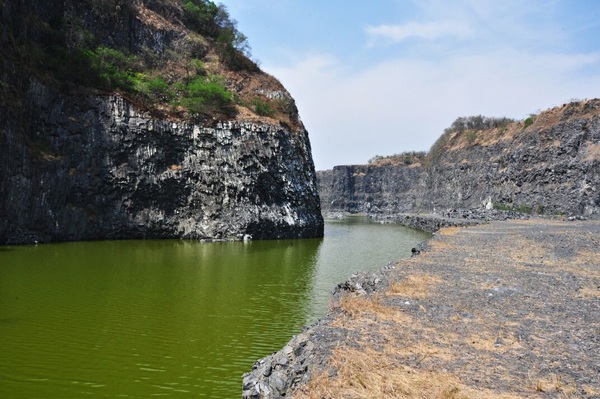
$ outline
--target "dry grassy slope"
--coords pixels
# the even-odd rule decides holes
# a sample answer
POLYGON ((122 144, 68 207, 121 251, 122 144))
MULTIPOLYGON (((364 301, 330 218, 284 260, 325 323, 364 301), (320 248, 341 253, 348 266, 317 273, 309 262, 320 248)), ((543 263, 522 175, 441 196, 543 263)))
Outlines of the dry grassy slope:
MULTIPOLYGON (((52 72, 56 67, 47 67, 58 60, 47 60, 56 45, 71 53, 78 49, 106 46, 138 57, 137 70, 141 70, 149 79, 159 77, 171 84, 190 80, 198 75, 217 75, 224 78, 225 88, 235 95, 236 119, 277 125, 281 123, 295 129, 303 130, 293 98, 276 78, 260 70, 255 63, 239 53, 235 67, 225 61, 216 40, 208 36, 203 36, 188 28, 184 22, 185 14, 181 0, 97 0, 63 1, 52 0, 47 2, 0 2, 1 37, 0 42, 0 104, 11 106, 24 101, 21 97, 23 91, 27 90, 29 82, 24 76, 32 74, 48 85, 64 86, 60 79, 68 80, 73 76, 63 76, 52 72), (257 114, 253 105, 255 98, 270 104, 274 112, 268 116, 257 114), (201 70, 197 71, 194 65, 195 59, 202 62, 201 70)), ((123 92, 124 96, 140 108, 147 108, 161 116, 173 119, 185 119, 189 117, 184 108, 176 109, 165 103, 149 104, 143 99, 129 92, 123 92)), ((219 119, 231 118, 228 114, 214 115, 219 119)))
POLYGON ((590 216, 600 214, 600 149, 600 99, 568 104, 543 112, 528 126, 523 122, 517 122, 505 128, 485 131, 456 133, 450 137, 446 146, 433 161, 431 167, 426 169, 425 190, 422 204, 425 208, 428 202, 436 204, 438 208, 449 207, 477 208, 489 204, 547 214, 581 214, 590 216))
MULTIPOLYGON (((540 136, 540 151, 545 147, 553 147, 560 146, 561 142, 557 140, 543 141, 544 136, 548 134, 555 125, 576 121, 580 119, 592 120, 600 115, 600 99, 593 99, 579 102, 573 102, 541 112, 539 115, 533 115, 529 118, 532 122, 521 121, 515 122, 505 127, 486 130, 458 132, 452 134, 443 151, 457 151, 476 146, 483 146, 488 147, 501 142, 513 144, 517 146, 523 143, 528 135, 540 136)), ((591 160, 600 160, 599 143, 590 143, 586 149, 586 156, 591 160)))
MULTIPOLYGON (((201 46, 202 59, 207 73, 224 77, 227 89, 236 94, 238 99, 237 112, 237 119, 256 122, 264 122, 276 125, 281 122, 293 127, 301 126, 294 101, 290 94, 276 78, 260 70, 233 70, 225 64, 219 56, 214 41, 201 36, 187 29, 181 21, 182 11, 180 1, 170 0, 165 0, 161 2, 153 1, 135 1, 135 16, 144 24, 156 32, 169 32, 166 37, 171 36, 176 38, 166 50, 172 52, 184 54, 193 50, 197 46, 201 46), (285 104, 284 110, 278 110, 274 107, 275 114, 270 116, 257 115, 251 102, 258 97, 264 100, 282 100, 285 104)), ((189 68, 186 63, 168 59, 161 71, 169 73, 175 78, 190 74, 189 68)))

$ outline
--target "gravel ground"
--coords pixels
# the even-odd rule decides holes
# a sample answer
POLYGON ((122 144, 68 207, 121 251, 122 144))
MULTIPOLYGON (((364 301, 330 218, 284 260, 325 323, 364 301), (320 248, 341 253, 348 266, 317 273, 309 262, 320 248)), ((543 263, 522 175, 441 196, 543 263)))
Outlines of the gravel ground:
POLYGON ((394 297, 386 299, 390 305, 400 307, 420 322, 421 327, 427 327, 448 338, 451 355, 446 359, 432 355, 419 366, 445 370, 460 377, 467 385, 495 390, 500 392, 527 393, 533 389, 540 395, 545 391, 594 398, 600 398, 600 222, 559 222, 532 220, 523 222, 504 222, 451 231, 448 235, 441 234, 432 242, 433 250, 404 267, 397 267, 397 278, 401 279, 415 273, 439 276, 441 282, 432 289, 428 297, 421 299, 394 297), (543 388, 544 382, 553 388, 543 388))
MULTIPOLYGON (((340 397, 371 397, 368 392, 383 392, 368 375, 376 370, 360 370, 363 393, 349 389, 355 379, 351 376, 343 381, 344 363, 352 362, 352 357, 340 362, 345 351, 357 351, 385 357, 387 384, 392 384, 394 373, 405 370, 414 375, 421 373, 441 373, 447 381, 456 381, 449 398, 507 397, 530 398, 600 398, 600 221, 557 221, 533 219, 525 221, 494 222, 466 228, 450 227, 437 232, 420 255, 387 268, 374 275, 359 276, 339 286, 350 297, 360 298, 363 302, 352 304, 342 298, 327 317, 292 340, 287 348, 288 360, 282 365, 267 359, 257 363, 256 370, 262 375, 277 375, 292 382, 281 385, 281 390, 245 397, 279 397, 283 395, 301 398, 340 397), (366 300, 376 303, 375 307, 366 304, 366 300)), ((249 391, 253 383, 248 378, 245 388, 249 391)), ((267 377, 263 387, 269 390, 267 377)), ((433 397, 425 393, 415 397, 433 397)))

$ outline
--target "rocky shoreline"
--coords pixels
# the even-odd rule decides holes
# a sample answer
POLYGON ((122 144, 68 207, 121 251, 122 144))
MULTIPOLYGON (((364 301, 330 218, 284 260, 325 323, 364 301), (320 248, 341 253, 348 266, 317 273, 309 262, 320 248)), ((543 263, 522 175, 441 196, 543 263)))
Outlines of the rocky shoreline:
MULTIPOLYGON (((256 362, 253 366, 253 370, 243 376, 243 399, 271 399, 284 397, 300 385, 308 383, 315 374, 323 370, 331 350, 349 338, 347 331, 332 326, 331 324, 339 310, 333 310, 314 324, 304 327, 302 332, 291 339, 284 348, 256 362)), ((361 295, 368 295, 382 290, 390 284, 389 273, 396 267, 392 264, 388 264, 376 272, 354 274, 346 281, 337 285, 334 290, 333 296, 338 299, 345 294, 351 292, 361 295)))
MULTIPOLYGON (((366 331, 359 332, 351 328, 341 328, 335 320, 346 316, 339 307, 334 306, 330 312, 315 324, 304 328, 302 332, 291 339, 283 349, 255 363, 251 372, 243 376, 243 398, 247 399, 287 397, 322 373, 329 373, 332 378, 336 376, 337 371, 328 365, 328 360, 333 352, 342 345, 360 346, 361 338, 372 333, 366 331)), ((463 213, 450 212, 450 215, 463 217, 444 217, 440 215, 415 215, 385 218, 385 221, 404 221, 425 229, 449 226, 466 226, 481 225, 476 230, 484 229, 483 235, 471 242, 471 237, 466 237, 467 241, 461 242, 455 255, 453 248, 442 249, 441 255, 450 257, 453 261, 464 265, 463 254, 473 250, 478 250, 480 246, 493 248, 501 234, 513 234, 513 230, 523 229, 518 234, 527 235, 534 234, 540 247, 559 245, 564 239, 558 237, 561 229, 573 234, 582 230, 586 235, 598 230, 598 222, 581 222, 574 218, 568 219, 576 223, 545 219, 527 220, 527 215, 487 214, 499 220, 509 220, 499 224, 495 221, 482 225, 487 219, 470 219, 463 213)), ((393 264, 388 264, 379 271, 372 273, 357 273, 334 289, 334 297, 337 301, 349 293, 364 297, 383 295, 402 272, 393 264)), ((437 245, 446 239, 435 233, 434 237, 413 250, 414 255, 424 251, 426 255, 415 257, 411 260, 421 267, 429 257, 430 244, 437 245)), ((536 289, 529 286, 530 282, 511 281, 511 287, 523 284, 523 290, 536 289)), ((556 256, 572 256, 577 247, 567 251, 556 256)), ((552 295, 552 291, 531 296, 537 298, 552 295)), ((484 257, 475 261, 485 264, 492 261, 484 257)), ((491 296, 505 293, 499 289, 491 292, 491 296)), ((440 274, 446 273, 446 268, 454 266, 444 263, 444 267, 440 274)), ((435 308, 442 305, 434 304, 426 304, 435 308)), ((450 276, 458 280, 462 280, 461 276, 450 276)), ((577 304, 572 306, 575 310, 581 304, 577 304)), ((490 273, 501 273, 492 269, 490 273)), ((516 288, 505 288, 511 292, 516 288)), ((437 269, 435 265, 425 266, 437 269)), ((467 269, 459 273, 469 273, 467 269)), ((582 380, 590 380, 587 375, 582 380)), ((544 320, 545 315, 538 315, 544 320)), ((535 248, 534 253, 540 253, 535 248)), ((464 232, 471 232, 470 228, 464 232)), ((455 298, 448 298, 449 302, 455 298)))
MULTIPOLYGON (((434 214, 412 213, 367 213, 365 216, 371 220, 383 223, 392 223, 428 232, 433 233, 444 227, 464 227, 471 226, 492 221, 515 220, 527 220, 533 216, 515 211, 511 211, 491 209, 450 209, 443 212, 434 214)), ((345 212, 327 212, 323 215, 325 219, 338 219, 353 215, 353 213, 345 212)), ((583 220, 585 218, 577 218, 583 220)))
MULTIPOLYGON (((335 318, 337 310, 332 310, 313 325, 304 327, 301 333, 293 337, 284 348, 256 362, 251 371, 243 376, 243 399, 281 398, 298 386, 308 382, 315 371, 321 371, 331 350, 348 338, 344 331, 331 327, 331 321, 335 318)), ((452 210, 443 215, 425 214, 367 215, 370 219, 385 223, 394 223, 433 233, 444 227, 465 227, 484 223, 489 220, 505 220, 509 218, 527 218, 527 215, 504 211, 452 210)), ((396 268, 391 262, 375 272, 353 274, 349 279, 338 284, 333 290, 333 297, 336 301, 346 293, 355 293, 361 295, 368 295, 382 291, 390 285, 390 272, 396 268)), ((349 213, 331 212, 324 215, 324 219, 337 219, 348 217, 349 213)), ((427 240, 412 249, 413 256, 417 255, 427 248, 427 240)))

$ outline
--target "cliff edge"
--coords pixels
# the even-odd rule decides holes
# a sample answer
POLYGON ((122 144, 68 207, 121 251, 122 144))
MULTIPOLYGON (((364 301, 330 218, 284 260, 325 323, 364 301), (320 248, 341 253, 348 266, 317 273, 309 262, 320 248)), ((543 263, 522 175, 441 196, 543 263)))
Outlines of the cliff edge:
POLYGON ((2 33, 0 71, 0 243, 17 244, 56 241, 137 238, 252 239, 317 237, 323 235, 323 224, 308 133, 301 123, 292 97, 277 80, 261 71, 249 57, 247 43, 224 7, 205 0, 85 1, 35 2, 7 1, 0 6, 2 33))

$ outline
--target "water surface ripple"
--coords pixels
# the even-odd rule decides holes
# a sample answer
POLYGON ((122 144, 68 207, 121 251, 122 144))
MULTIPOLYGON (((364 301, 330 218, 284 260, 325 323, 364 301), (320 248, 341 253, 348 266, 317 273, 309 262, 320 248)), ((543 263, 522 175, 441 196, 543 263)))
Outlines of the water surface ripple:
POLYGON ((314 321, 326 311, 332 287, 356 271, 379 268, 390 261, 410 255, 410 248, 429 236, 423 233, 397 226, 370 224, 357 219, 326 222, 325 239, 267 241, 243 243, 203 243, 179 240, 64 243, 26 247, 5 247, 0 250, 0 398, 70 398, 93 397, 137 398, 160 397, 185 398, 192 397, 233 398, 241 396, 241 374, 249 370, 254 361, 280 348, 304 325, 314 321))

